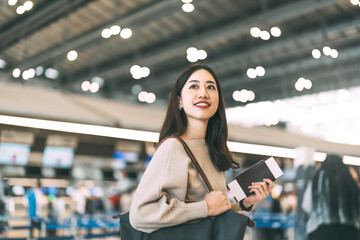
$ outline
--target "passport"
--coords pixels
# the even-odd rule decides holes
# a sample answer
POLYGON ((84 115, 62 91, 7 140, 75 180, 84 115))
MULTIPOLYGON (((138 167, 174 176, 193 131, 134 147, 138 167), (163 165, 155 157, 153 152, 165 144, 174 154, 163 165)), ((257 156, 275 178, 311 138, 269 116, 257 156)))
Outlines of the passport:
POLYGON ((236 176, 234 180, 227 184, 228 189, 236 201, 238 202, 247 197, 251 195, 249 187, 252 182, 262 182, 264 178, 268 178, 274 181, 280 177, 283 173, 283 172, 273 157, 266 160, 262 160, 253 165, 236 176))

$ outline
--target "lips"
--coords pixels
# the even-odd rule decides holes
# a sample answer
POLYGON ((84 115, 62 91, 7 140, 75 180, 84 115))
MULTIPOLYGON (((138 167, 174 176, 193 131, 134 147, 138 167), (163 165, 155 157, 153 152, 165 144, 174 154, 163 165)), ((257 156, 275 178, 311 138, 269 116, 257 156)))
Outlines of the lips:
POLYGON ((210 107, 210 104, 208 102, 204 101, 201 101, 194 104, 196 107, 202 108, 206 108, 210 107))

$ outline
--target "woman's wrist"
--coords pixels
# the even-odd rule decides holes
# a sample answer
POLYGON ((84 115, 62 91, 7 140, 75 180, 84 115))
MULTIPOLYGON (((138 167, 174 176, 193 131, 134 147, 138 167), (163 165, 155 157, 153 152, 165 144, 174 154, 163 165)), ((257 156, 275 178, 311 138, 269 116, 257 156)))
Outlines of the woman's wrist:
POLYGON ((253 204, 248 202, 247 199, 244 199, 240 201, 239 204, 241 209, 245 211, 251 211, 253 206, 253 204))
POLYGON ((243 202, 243 206, 244 204, 245 208, 248 208, 252 206, 254 204, 250 202, 248 202, 250 201, 246 198, 242 200, 243 202))

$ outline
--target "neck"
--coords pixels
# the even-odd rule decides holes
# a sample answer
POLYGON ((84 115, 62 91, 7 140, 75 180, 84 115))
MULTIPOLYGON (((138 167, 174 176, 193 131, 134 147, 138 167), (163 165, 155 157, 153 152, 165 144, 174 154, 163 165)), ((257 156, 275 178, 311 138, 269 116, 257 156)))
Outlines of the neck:
POLYGON ((201 120, 189 119, 188 117, 188 124, 187 128, 185 132, 181 137, 186 140, 199 139, 205 139, 208 121, 208 120, 205 121, 201 120))

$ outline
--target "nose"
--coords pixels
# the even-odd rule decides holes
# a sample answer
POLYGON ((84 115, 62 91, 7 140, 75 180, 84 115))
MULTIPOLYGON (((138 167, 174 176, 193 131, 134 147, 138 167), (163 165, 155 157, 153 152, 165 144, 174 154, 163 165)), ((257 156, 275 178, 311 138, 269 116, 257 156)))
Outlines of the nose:
POLYGON ((205 98, 206 100, 209 96, 208 92, 206 87, 201 87, 200 90, 199 97, 201 98, 205 98))

